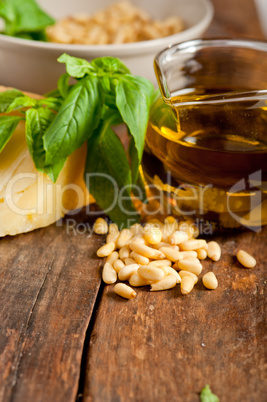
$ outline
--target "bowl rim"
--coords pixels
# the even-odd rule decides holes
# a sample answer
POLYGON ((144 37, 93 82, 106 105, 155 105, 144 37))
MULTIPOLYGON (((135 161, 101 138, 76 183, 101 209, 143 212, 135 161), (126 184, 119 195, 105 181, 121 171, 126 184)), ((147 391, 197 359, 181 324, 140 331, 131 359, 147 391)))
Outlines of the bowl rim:
POLYGON ((178 33, 160 38, 143 41, 119 44, 98 45, 76 44, 65 44, 49 42, 44 42, 18 38, 6 35, 0 34, 0 41, 9 44, 13 44, 22 46, 26 48, 30 48, 52 50, 57 50, 63 52, 90 52, 94 53, 98 52, 105 53, 116 53, 132 51, 134 53, 139 53, 151 49, 158 48, 167 44, 179 42, 179 36, 181 36, 181 41, 184 41, 183 36, 190 34, 196 30, 199 31, 204 31, 209 25, 214 15, 214 7, 211 0, 197 0, 205 9, 205 13, 203 18, 195 24, 178 33))

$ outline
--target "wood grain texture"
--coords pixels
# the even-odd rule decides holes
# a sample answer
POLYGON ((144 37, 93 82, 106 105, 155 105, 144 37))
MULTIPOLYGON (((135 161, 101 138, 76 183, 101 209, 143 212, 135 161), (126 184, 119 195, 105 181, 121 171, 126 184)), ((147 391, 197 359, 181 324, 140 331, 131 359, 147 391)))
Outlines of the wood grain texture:
POLYGON ((214 7, 215 14, 212 22, 205 35, 207 37, 237 38, 264 39, 262 31, 259 22, 254 3, 254 0, 212 0, 214 7))
MULTIPOLYGON (((210 383, 212 390, 221 397, 221 402, 264 402, 267 398, 264 368, 266 348, 266 310, 263 293, 265 284, 267 227, 259 234, 248 232, 236 237, 218 238, 223 245, 223 257, 219 263, 205 262, 205 271, 212 268, 218 277, 220 287, 214 291, 207 291, 200 282, 188 297, 181 297, 179 287, 166 292, 151 293, 145 288, 139 289, 136 300, 126 301, 113 294, 111 286, 105 287, 98 309, 94 317, 94 325, 88 348, 85 373, 79 373, 86 334, 100 285, 100 262, 94 255, 102 241, 101 237, 87 238, 88 234, 67 233, 65 224, 61 227, 52 226, 24 235, 0 240, 0 402, 75 402, 80 374, 84 377, 83 402, 91 401, 95 402, 162 401, 194 402, 199 400, 198 393, 206 383, 210 383), (258 260, 257 268, 250 270, 242 269, 232 256, 241 247, 253 252, 258 260)), ((213 0, 215 7, 215 18, 206 36, 262 38, 252 0, 213 0)), ((82 213, 78 219, 87 222, 82 213)))
POLYGON ((52 226, 27 234, 17 236, 13 238, 7 237, 0 240, 1 253, 0 280, 0 401, 65 401, 74 401, 77 393, 84 340, 101 280, 100 263, 95 254, 96 249, 102 244, 102 238, 94 236, 88 240, 88 234, 77 235, 72 231, 68 235, 65 224, 61 227, 52 226))
POLYGON ((262 233, 256 234, 250 232, 241 235, 217 239, 222 245, 223 256, 219 262, 205 261, 203 273, 212 270, 218 278, 219 286, 215 291, 206 290, 200 280, 190 295, 182 297, 179 285, 171 291, 150 293, 148 287, 137 289, 137 298, 130 301, 124 300, 113 293, 113 286, 106 286, 98 310, 94 329, 91 338, 87 361, 87 375, 83 402, 160 401, 195 402, 199 401, 199 391, 208 383, 219 397, 221 402, 264 402, 267 397, 267 379, 264 371, 266 354, 266 302, 264 305, 264 287, 266 283, 267 253, 266 245, 267 235, 267 227, 262 233), (241 267, 234 257, 241 247, 257 256, 257 268, 249 270, 241 267))
MULTIPOLYGON (((212 269, 219 279, 219 288, 214 291, 205 290, 200 280, 190 295, 186 297, 181 296, 179 287, 166 292, 150 293, 147 288, 138 289, 138 294, 136 300, 126 301, 113 294, 112 286, 106 286, 98 309, 87 355, 86 375, 83 402, 165 401, 184 402, 199 402, 199 392, 208 382, 219 397, 221 402, 265 402, 267 398, 266 355, 266 297, 263 292, 266 287, 267 227, 259 234, 249 232, 230 237, 221 237, 217 240, 222 244, 223 256, 220 262, 204 261, 205 272, 212 269), (234 256, 240 247, 253 253, 258 261, 257 268, 249 270, 240 267, 234 256)), ((205 37, 237 37, 263 39, 255 10, 253 0, 213 0, 215 8, 215 17, 205 37)))

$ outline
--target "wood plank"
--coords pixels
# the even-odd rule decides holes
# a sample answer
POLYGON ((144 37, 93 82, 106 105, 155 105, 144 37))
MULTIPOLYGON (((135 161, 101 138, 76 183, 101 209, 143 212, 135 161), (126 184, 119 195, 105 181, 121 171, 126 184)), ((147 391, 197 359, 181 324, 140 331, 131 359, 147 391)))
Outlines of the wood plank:
MULTIPOLYGON (((262 402, 267 400, 267 383, 265 367, 266 361, 266 298, 264 298, 264 289, 266 285, 267 252, 266 247, 267 227, 260 233, 247 232, 236 236, 222 236, 217 239, 222 244, 223 252, 222 260, 217 263, 204 261, 205 271, 212 270, 218 275, 219 287, 216 291, 206 291, 200 281, 188 297, 181 296, 179 287, 169 291, 160 293, 151 293, 145 288, 139 289, 136 300, 126 301, 113 294, 112 286, 106 286, 98 309, 87 355, 85 386, 82 402, 156 401, 160 400, 198 402, 200 389, 209 383, 222 402, 262 402), (250 270, 242 269, 233 256, 241 247, 252 252, 258 259, 257 268, 250 270)), ((215 18, 205 37, 232 37, 263 38, 255 10, 253 0, 213 0, 215 8, 215 18)))
POLYGON ((150 293, 147 288, 137 289, 138 293, 136 299, 129 301, 120 298, 112 292, 113 286, 106 286, 99 307, 90 343, 87 359, 87 370, 83 402, 113 401, 186 401, 195 402, 199 401, 199 391, 208 383, 219 397, 221 402, 264 402, 267 397, 267 384, 264 355, 266 351, 266 305, 263 291, 266 284, 267 252, 266 245, 267 227, 259 234, 248 232, 238 236, 219 237, 218 241, 223 245, 223 256, 220 262, 204 261, 204 273, 210 270, 215 272, 220 286, 214 291, 206 290, 200 280, 191 294, 185 297, 181 295, 179 286, 166 292, 150 293), (241 247, 257 256, 257 268, 249 270, 242 268, 233 256, 241 247))
POLYGON ((227 38, 237 38, 264 39, 262 31, 259 22, 254 3, 254 0, 212 0, 214 6, 215 14, 214 19, 206 33, 205 36, 211 38, 216 37, 227 38))
MULTIPOLYGON (((66 220, 62 227, 51 226, 28 234, 1 239, 0 296, 0 352, 0 401, 65 401, 75 401, 78 388, 81 362, 85 336, 101 281, 100 268, 100 261, 96 258, 95 251, 102 243, 102 238, 94 236, 88 240, 88 234, 67 233, 66 220)), ((85 216, 79 216, 80 221, 86 221, 85 216)))

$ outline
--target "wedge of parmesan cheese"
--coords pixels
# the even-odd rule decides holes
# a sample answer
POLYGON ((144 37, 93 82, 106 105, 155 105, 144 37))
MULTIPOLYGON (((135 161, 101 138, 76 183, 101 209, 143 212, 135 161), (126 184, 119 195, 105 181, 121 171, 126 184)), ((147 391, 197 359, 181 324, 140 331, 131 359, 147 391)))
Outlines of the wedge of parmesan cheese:
POLYGON ((69 156, 58 178, 56 183, 53 183, 48 176, 37 171, 34 164, 27 147, 25 135, 25 126, 24 122, 20 122, 12 137, 0 155, 0 236, 14 235, 50 225, 64 216, 68 211, 81 208, 82 206, 87 205, 93 200, 90 196, 85 185, 83 177, 86 154, 86 144, 69 156))

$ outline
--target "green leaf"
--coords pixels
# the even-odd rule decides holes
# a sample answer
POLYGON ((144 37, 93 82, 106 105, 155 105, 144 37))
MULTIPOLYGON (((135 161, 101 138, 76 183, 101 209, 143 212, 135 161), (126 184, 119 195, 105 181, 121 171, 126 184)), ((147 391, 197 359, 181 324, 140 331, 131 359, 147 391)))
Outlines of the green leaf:
POLYGON ((2 152, 2 151, 10 139, 18 124, 21 119, 22 121, 22 117, 18 116, 0 116, 0 152, 2 152))
POLYGON ((94 67, 97 72, 109 73, 114 74, 114 73, 123 74, 130 74, 130 71, 124 64, 120 59, 112 57, 100 57, 102 58, 97 58, 91 61, 91 65, 94 67))
POLYGON ((58 98, 48 97, 47 98, 43 98, 37 101, 36 107, 46 107, 54 111, 58 111, 58 110, 62 104, 63 101, 62 98, 58 98))
POLYGON ((70 89, 69 85, 69 81, 70 77, 68 73, 64 73, 66 74, 61 75, 59 79, 57 85, 58 83, 58 89, 60 93, 63 98, 66 98, 68 94, 70 89))
POLYGON ((14 35, 20 33, 29 33, 34 32, 41 31, 48 26, 54 24, 55 20, 42 10, 34 0, 2 0, 0 4, 0 16, 4 19, 6 24, 4 33, 8 35, 14 35))
POLYGON ((206 385, 202 390, 200 394, 200 401, 203 402, 219 402, 219 398, 214 394, 212 393, 210 388, 209 385, 206 385))
POLYGON ((154 88, 151 82, 143 78, 129 75, 125 75, 120 77, 116 86, 116 104, 124 121, 128 127, 130 132, 134 139, 134 144, 136 149, 136 153, 132 148, 132 168, 133 182, 137 181, 138 173, 138 168, 141 162, 143 152, 145 136, 149 117, 149 111, 152 97, 154 93, 154 88))
POLYGON ((146 203, 148 202, 146 192, 145 186, 142 178, 140 173, 139 171, 138 176, 135 185, 133 185, 132 191, 135 196, 144 203, 146 203))
POLYGON ((56 162, 52 165, 48 166, 46 166, 44 171, 54 183, 56 182, 58 177, 60 173, 63 168, 66 161, 66 159, 62 159, 56 162))
POLYGON ((45 151, 43 145, 43 136, 46 130, 51 123, 54 118, 55 118, 55 114, 48 109, 40 107, 38 108, 31 108, 26 111, 26 139, 29 150, 34 162, 37 169, 43 171, 45 163, 45 151))
POLYGON ((6 111, 8 113, 9 113, 15 110, 19 110, 24 109, 29 107, 33 107, 37 105, 38 103, 38 101, 28 96, 20 96, 22 97, 17 97, 10 105, 6 111))
POLYGON ((44 136, 44 148, 46 151, 46 165, 53 165, 57 160, 66 158, 68 156, 78 148, 91 136, 93 131, 98 124, 101 115, 102 99, 102 95, 99 87, 97 78, 89 75, 75 84, 63 103, 55 119, 47 130, 44 136))
POLYGON ((4 18, 5 24, 5 28, 4 33, 11 36, 14 31, 14 27, 16 23, 16 11, 14 7, 13 2, 9 0, 1 0, 0 3, 0 17, 4 18))
POLYGON ((22 95, 24 94, 20 91, 16 89, 11 89, 13 90, 9 90, 0 93, 0 113, 5 113, 13 101, 18 97, 24 96, 22 95))
POLYGON ((64 165, 65 159, 57 161, 55 164, 49 166, 45 166, 45 151, 43 145, 43 136, 45 132, 55 117, 55 113, 46 108, 38 107, 40 108, 34 108, 27 110, 26 115, 26 139, 29 150, 35 164, 36 169, 42 172, 47 174, 54 183, 57 180, 58 176, 64 165))
POLYGON ((58 62, 67 64, 66 65, 66 70, 68 74, 72 77, 77 78, 83 78, 85 75, 91 73, 89 72, 94 72, 94 69, 89 62, 83 59, 67 55, 69 54, 63 53, 57 60, 58 62))
POLYGON ((130 169, 123 146, 117 136, 110 127, 113 123, 112 118, 103 122, 88 142, 87 158, 85 168, 85 179, 88 189, 102 209, 107 213, 113 221, 120 225, 128 226, 129 221, 138 221, 139 217, 132 202, 130 195, 131 189, 131 176, 130 169), (118 195, 123 195, 124 199, 118 195))

